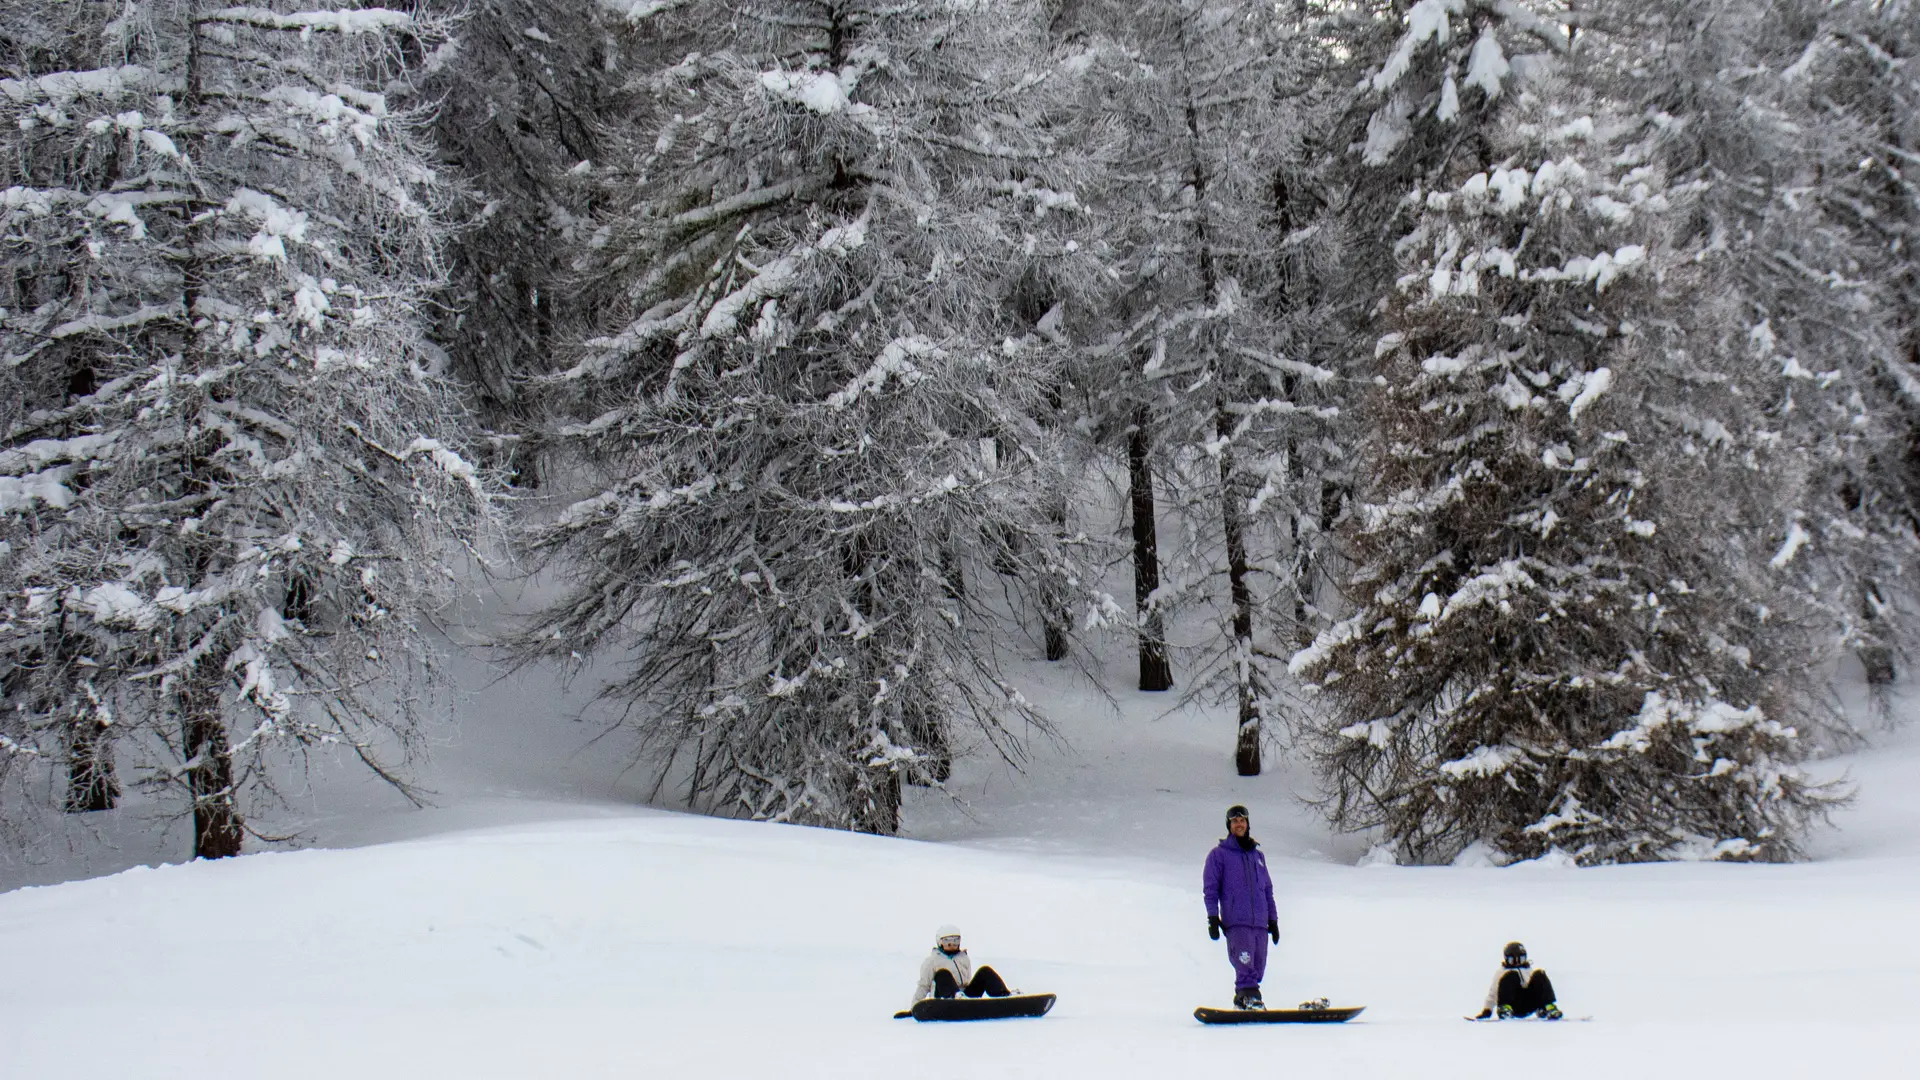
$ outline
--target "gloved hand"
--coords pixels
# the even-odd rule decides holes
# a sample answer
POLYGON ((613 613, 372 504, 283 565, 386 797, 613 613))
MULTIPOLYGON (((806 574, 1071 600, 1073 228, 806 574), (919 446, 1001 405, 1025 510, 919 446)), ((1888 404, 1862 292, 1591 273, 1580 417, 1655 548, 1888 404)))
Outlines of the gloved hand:
POLYGON ((1270 920, 1267 928, 1272 943, 1277 945, 1280 937, 1279 925, 1277 920, 1270 920))
POLYGON ((1483 1008, 1483 1010, 1472 1019, 1477 1020, 1484 1020, 1492 1017, 1492 1010, 1483 1008))
POLYGON ((1209 916, 1208 921, 1208 933, 1211 940, 1219 940, 1221 933, 1221 924, 1220 919, 1216 916, 1209 916))

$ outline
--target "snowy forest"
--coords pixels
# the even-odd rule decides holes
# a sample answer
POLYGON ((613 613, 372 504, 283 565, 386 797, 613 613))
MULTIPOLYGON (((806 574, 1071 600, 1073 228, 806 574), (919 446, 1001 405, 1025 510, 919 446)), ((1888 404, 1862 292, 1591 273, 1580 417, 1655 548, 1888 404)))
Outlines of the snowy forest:
POLYGON ((1843 666, 1889 686, 1913 656, 1920 494, 1920 12, 1915 0, 423 0, 0 0, 0 833, 28 835, 53 814, 111 814, 136 790, 175 806, 198 858, 267 843, 254 809, 296 795, 310 755, 343 755, 406 793, 435 695, 447 605, 496 579, 538 579, 539 608, 496 628, 497 664, 611 671, 597 702, 639 737, 663 806, 894 834, 909 787, 939 789, 965 747, 1017 758, 1049 725, 1010 668, 1126 649, 1143 690, 1237 715, 1221 773, 1253 776, 1285 754, 1318 776, 1321 813, 1410 863, 1447 862, 1476 843, 1510 860, 1561 850, 1586 865, 1686 858, 1787 861, 1849 792, 1798 767, 1861 738, 1832 689, 1843 666))

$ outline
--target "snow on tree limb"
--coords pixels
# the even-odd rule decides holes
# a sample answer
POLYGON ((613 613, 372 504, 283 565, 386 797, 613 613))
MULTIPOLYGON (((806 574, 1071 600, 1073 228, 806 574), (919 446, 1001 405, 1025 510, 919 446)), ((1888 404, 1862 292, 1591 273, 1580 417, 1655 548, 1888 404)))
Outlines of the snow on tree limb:
POLYGON ((200 22, 239 25, 269 30, 291 30, 305 33, 330 32, 346 35, 384 32, 412 26, 415 18, 406 12, 379 8, 349 8, 282 13, 255 7, 230 7, 201 13, 198 18, 200 22))
POLYGON ((28 79, 0 79, 0 93, 16 105, 24 105, 42 101, 64 104, 82 97, 119 97, 166 88, 154 71, 138 65, 124 65, 119 67, 82 71, 57 72, 28 79))

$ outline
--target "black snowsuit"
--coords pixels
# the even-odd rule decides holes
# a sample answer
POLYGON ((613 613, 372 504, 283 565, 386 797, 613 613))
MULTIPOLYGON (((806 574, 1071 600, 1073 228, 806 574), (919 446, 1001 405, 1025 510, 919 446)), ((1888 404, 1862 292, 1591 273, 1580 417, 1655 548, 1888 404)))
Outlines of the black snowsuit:
POLYGON ((965 987, 961 987, 950 971, 944 968, 935 971, 932 978, 933 998, 951 998, 963 994, 968 997, 1005 997, 1011 994, 1004 981, 991 966, 982 966, 972 977, 965 987))
POLYGON ((1479 1019, 1494 1017, 1502 1006, 1510 1007, 1513 1016, 1522 1017, 1533 1015, 1548 1005, 1557 1001, 1551 981, 1545 972, 1524 965, 1516 968, 1504 968, 1496 974, 1479 1019))

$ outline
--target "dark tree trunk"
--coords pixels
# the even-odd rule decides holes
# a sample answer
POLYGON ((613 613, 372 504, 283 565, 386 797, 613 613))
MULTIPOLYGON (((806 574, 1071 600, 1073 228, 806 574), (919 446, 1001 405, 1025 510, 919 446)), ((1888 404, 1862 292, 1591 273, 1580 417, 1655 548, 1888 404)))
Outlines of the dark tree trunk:
MULTIPOLYGON (((1055 568, 1048 567, 1041 569, 1044 576, 1041 597, 1046 659, 1051 662, 1063 661, 1069 653, 1069 630, 1071 619, 1067 598, 1059 583, 1055 568)), ((1050 511, 1056 537, 1065 537, 1067 522, 1067 509, 1063 498, 1055 501, 1050 511)))
MULTIPOLYGON (((1238 476, 1230 449, 1223 449, 1218 458, 1224 538, 1226 542, 1229 586, 1232 614, 1234 677, 1237 691, 1238 725, 1235 760, 1238 774, 1246 777, 1262 773, 1260 711, 1254 684, 1252 627, 1253 617, 1248 558, 1238 476)), ((1233 423, 1224 401, 1216 399, 1216 434, 1224 441, 1231 435, 1233 423)))
POLYGON ((1304 542, 1300 516, 1297 512, 1290 515, 1291 537, 1295 554, 1293 570, 1295 641, 1299 647, 1309 646, 1317 635, 1311 613, 1315 567, 1312 553, 1304 542))
POLYGON ((88 711, 71 721, 69 746, 68 785, 63 807, 67 813, 83 813, 115 809, 120 791, 109 756, 108 727, 88 711))
POLYGON ((193 802, 194 858, 223 858, 241 854, 244 829, 234 801, 232 760, 229 741, 220 713, 218 688, 194 688, 183 694, 183 747, 188 766, 186 773, 193 802))
MULTIPOLYGON (((1858 648, 1857 654, 1863 665, 1866 680, 1869 685, 1890 685, 1896 680, 1897 670, 1892 647, 1880 640, 1858 648)), ((1870 627, 1884 631, 1880 595, 1875 583, 1869 581, 1863 586, 1861 608, 1864 622, 1870 627)))
POLYGON ((1152 409, 1143 403, 1137 408, 1128 443, 1129 484, 1138 642, 1139 686, 1140 691, 1166 691, 1173 685, 1166 649, 1163 615, 1154 604, 1154 595, 1160 586, 1155 495, 1152 471, 1152 409))
MULTIPOLYGON (((1289 514, 1289 526, 1293 557, 1292 575, 1294 638, 1300 648, 1310 644, 1315 636, 1310 611, 1314 594, 1313 581, 1314 559, 1305 538, 1302 511, 1297 502, 1289 514)), ((1294 491, 1299 492, 1304 483, 1306 470, 1299 440, 1290 433, 1287 440, 1288 475, 1294 491)), ((1297 403, 1299 382, 1296 376, 1288 375, 1283 378, 1283 391, 1288 401, 1297 403)))
POLYGON ((1863 646, 1858 653, 1864 669, 1866 681, 1870 685, 1889 685, 1896 681, 1897 669, 1893 652, 1890 646, 1879 644, 1863 646))
POLYGON ((886 836, 896 835, 899 831, 902 796, 901 775, 896 771, 889 771, 877 777, 875 782, 866 792, 866 805, 855 808, 848 823, 849 831, 886 836))
MULTIPOLYGON (((1254 679, 1252 629, 1253 616, 1244 521, 1241 509, 1243 496, 1231 446, 1234 424, 1219 376, 1217 353, 1209 357, 1209 373, 1214 375, 1214 405, 1215 433, 1221 445, 1218 462, 1223 529, 1227 552, 1230 596, 1232 607, 1233 657, 1238 719, 1235 760, 1238 775, 1251 776, 1261 773, 1260 714, 1254 679)), ((1206 212, 1210 178, 1198 151, 1204 139, 1199 120, 1199 108, 1190 82, 1186 90, 1185 115, 1189 141, 1190 181, 1194 189, 1196 258, 1204 301, 1209 308, 1219 302, 1219 276, 1212 251, 1210 222, 1206 212)), ((1183 22, 1181 48, 1184 59, 1186 51, 1183 22)), ((1203 348, 1216 349, 1209 341, 1203 348)))
POLYGON ((1044 638, 1045 658, 1050 662, 1056 662, 1066 659, 1070 650, 1066 624, 1061 618, 1056 604, 1050 604, 1044 628, 1044 638))
POLYGON ((959 601, 965 597, 965 583, 964 570, 952 545, 943 544, 939 552, 939 567, 944 594, 948 600, 959 601))

